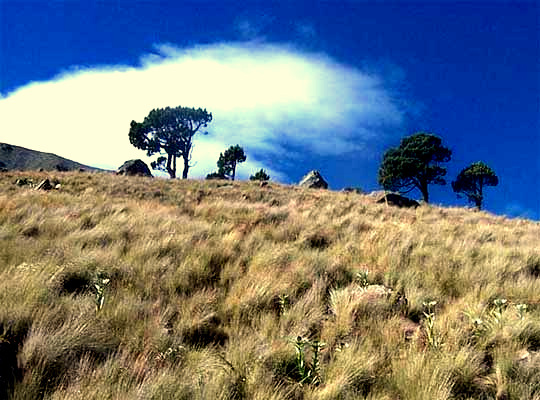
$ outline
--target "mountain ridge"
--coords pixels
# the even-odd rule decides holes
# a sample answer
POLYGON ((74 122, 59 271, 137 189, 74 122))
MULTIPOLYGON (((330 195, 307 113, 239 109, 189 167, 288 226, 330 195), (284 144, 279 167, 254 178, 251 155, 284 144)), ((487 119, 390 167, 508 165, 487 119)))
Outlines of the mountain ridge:
POLYGON ((23 147, 0 142, 0 168, 10 170, 37 170, 41 169, 49 171, 70 171, 83 169, 89 171, 105 171, 102 169, 82 164, 72 160, 50 153, 30 149, 23 147))

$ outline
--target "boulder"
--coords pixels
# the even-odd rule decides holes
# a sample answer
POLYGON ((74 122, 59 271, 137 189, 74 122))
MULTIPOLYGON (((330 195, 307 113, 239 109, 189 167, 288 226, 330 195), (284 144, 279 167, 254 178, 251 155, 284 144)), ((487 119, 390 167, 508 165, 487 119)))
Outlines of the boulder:
POLYGON ((353 187, 346 187, 342 189, 342 192, 347 193, 363 194, 364 193, 362 189, 353 187))
POLYGON ((320 173, 320 172, 316 170, 312 170, 306 175, 302 179, 299 183, 299 186, 307 188, 319 188, 328 189, 328 183, 324 179, 320 173))
POLYGON ((376 203, 384 203, 395 206, 400 207, 405 207, 410 208, 412 207, 417 208, 420 204, 416 200, 410 199, 397 193, 383 193, 383 194, 379 196, 373 196, 376 197, 376 203))
POLYGON ((117 175, 136 176, 141 176, 152 177, 150 170, 146 163, 139 159, 131 160, 125 162, 117 171, 117 175))
POLYGON ((392 294, 392 289, 383 285, 373 284, 363 288, 358 288, 354 293, 356 299, 368 303, 374 303, 388 300, 392 294))
POLYGON ((16 185, 21 187, 23 186, 32 185, 33 183, 31 179, 27 178, 19 178, 21 179, 17 179, 15 183, 16 185))
POLYGON ((50 179, 43 179, 35 188, 35 190, 43 190, 48 191, 54 188, 53 187, 53 186, 49 180, 50 179))

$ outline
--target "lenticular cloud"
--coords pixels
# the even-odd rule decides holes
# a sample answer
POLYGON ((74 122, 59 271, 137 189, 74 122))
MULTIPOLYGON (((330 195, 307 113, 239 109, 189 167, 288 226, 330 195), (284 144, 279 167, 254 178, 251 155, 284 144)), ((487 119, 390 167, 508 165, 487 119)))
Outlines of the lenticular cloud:
MULTIPOLYGON (((208 126, 208 135, 199 135, 195 142, 193 158, 197 163, 190 171, 192 177, 201 177, 213 170, 220 151, 237 143, 244 147, 248 155, 247 174, 266 166, 258 160, 296 148, 315 155, 337 155, 365 148, 379 133, 402 124, 403 112, 395 103, 382 78, 339 63, 323 55, 302 53, 285 46, 264 44, 242 43, 238 44, 219 44, 187 49, 182 49, 169 45, 157 46, 155 52, 142 57, 138 66, 117 66, 72 68, 50 81, 31 83, 0 99, 0 113, 3 125, 1 141, 38 150, 56 153, 83 163, 102 167, 115 168, 128 158, 144 158, 145 153, 130 146, 128 135, 131 120, 142 121, 151 109, 169 106, 202 107, 213 113, 214 121, 208 126)), ((285 178, 282 171, 270 169, 271 176, 285 178)))

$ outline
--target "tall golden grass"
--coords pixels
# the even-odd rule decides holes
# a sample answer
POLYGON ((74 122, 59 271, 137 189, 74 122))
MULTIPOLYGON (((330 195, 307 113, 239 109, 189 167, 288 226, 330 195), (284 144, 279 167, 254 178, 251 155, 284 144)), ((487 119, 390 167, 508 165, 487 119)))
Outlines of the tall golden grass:
POLYGON ((465 209, 422 206, 416 209, 402 209, 376 204, 368 195, 304 189, 272 183, 264 188, 252 182, 186 181, 121 177, 107 174, 10 172, 0 174, 0 399, 535 399, 540 400, 540 223, 465 209), (47 192, 13 184, 23 176, 36 182, 46 177, 60 181, 60 189, 47 192), (303 340, 304 374, 318 374, 321 379, 302 378, 295 341, 303 340), (311 344, 325 342, 317 362, 311 344), (368 282, 360 281, 367 271, 368 282))

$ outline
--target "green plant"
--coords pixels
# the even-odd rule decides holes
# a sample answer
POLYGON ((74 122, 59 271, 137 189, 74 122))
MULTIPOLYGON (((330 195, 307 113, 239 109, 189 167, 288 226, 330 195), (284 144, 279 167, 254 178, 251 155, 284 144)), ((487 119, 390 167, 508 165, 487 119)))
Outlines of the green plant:
POLYGON ((525 317, 525 315, 528 309, 528 308, 527 304, 517 304, 516 306, 515 304, 516 311, 517 311, 520 318, 522 321, 525 317))
POLYGON ((427 204, 429 201, 428 184, 446 185, 446 181, 442 178, 446 175, 446 169, 440 166, 441 163, 450 161, 452 151, 442 145, 442 139, 435 135, 423 132, 419 132, 403 139, 402 139, 399 147, 391 148, 385 152, 378 174, 378 183, 386 190, 399 191, 406 193, 416 189, 422 193, 423 199, 427 204))
POLYGON ((182 175, 183 179, 187 178, 191 160, 194 135, 202 128, 206 127, 212 120, 212 114, 200 108, 198 109, 178 106, 174 108, 169 107, 153 109, 144 119, 142 124, 132 120, 129 135, 130 143, 138 149, 146 150, 148 156, 158 153, 167 155, 161 156, 156 161, 152 162, 152 168, 168 172, 171 178, 176 178, 176 159, 182 156, 184 165, 182 175))
POLYGON ((493 301, 495 307, 496 308, 492 310, 490 314, 492 318, 494 323, 499 327, 503 326, 502 325, 502 322, 503 310, 507 302, 507 300, 503 298, 498 298, 493 301))
POLYGON ((437 303, 436 301, 431 301, 427 302, 423 302, 423 307, 426 309, 423 313, 425 317, 425 322, 424 327, 426 332, 427 338, 428 343, 431 348, 435 349, 439 348, 440 344, 440 338, 438 338, 435 329, 435 314, 433 308, 437 303))
POLYGON ((105 299, 105 291, 110 282, 110 279, 106 278, 98 278, 97 282, 94 285, 95 297, 96 311, 100 311, 103 307, 105 299))
POLYGON ((479 211, 482 207, 484 196, 483 192, 484 186, 497 186, 499 182, 498 177, 492 169, 483 162, 475 162, 460 172, 455 181, 451 183, 454 192, 458 194, 458 198, 462 194, 466 196, 470 202, 474 203, 479 211))
POLYGON ((270 176, 268 175, 264 169, 261 169, 258 171, 253 175, 251 175, 249 179, 252 181, 266 181, 270 180, 270 176))
POLYGON ((164 351, 158 353, 157 357, 156 355, 156 360, 163 362, 166 361, 174 361, 184 356, 186 352, 186 348, 185 347, 181 345, 176 345, 178 346, 169 347, 164 351))
POLYGON ((361 288, 366 288, 369 286, 369 282, 368 278, 369 272, 368 270, 363 270, 356 273, 355 278, 356 281, 361 288))
POLYGON ((224 153, 220 153, 220 156, 217 162, 218 170, 218 174, 223 176, 234 181, 235 180, 236 170, 237 164, 245 162, 247 158, 242 147, 237 144, 237 145, 229 147, 224 153))
POLYGON ((311 375, 311 381, 310 383, 316 386, 320 384, 322 380, 321 375, 321 370, 320 353, 325 346, 325 343, 318 340, 316 340, 310 343, 313 353, 311 367, 312 374, 311 375))
MULTIPOLYGON (((494 308, 485 314, 483 310, 480 314, 478 314, 472 311, 465 311, 464 314, 468 317, 472 327, 474 336, 479 337, 495 331, 503 327, 503 313, 507 300, 503 298, 498 298, 493 301, 494 308)), ((516 310, 522 320, 527 309, 527 304, 516 305, 516 310)))
POLYGON ((295 364, 298 375, 298 380, 300 384, 308 384, 318 386, 322 381, 321 372, 320 351, 327 345, 323 342, 318 340, 311 341, 308 339, 299 336, 294 340, 292 342, 295 348, 296 355, 295 364), (306 347, 311 348, 312 354, 310 363, 306 359, 306 347))
POLYGON ((286 294, 280 294, 278 297, 279 313, 281 316, 285 312, 286 308, 289 304, 289 296, 286 294))

